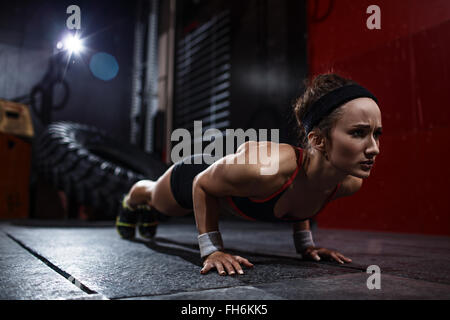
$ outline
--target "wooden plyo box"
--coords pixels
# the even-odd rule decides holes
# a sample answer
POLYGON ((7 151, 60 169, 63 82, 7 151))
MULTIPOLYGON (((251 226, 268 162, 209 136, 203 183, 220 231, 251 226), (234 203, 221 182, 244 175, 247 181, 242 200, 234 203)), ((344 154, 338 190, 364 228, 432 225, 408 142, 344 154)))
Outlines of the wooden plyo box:
POLYGON ((0 219, 10 219, 27 218, 29 214, 29 187, 31 164, 31 144, 15 136, 2 133, 0 133, 0 219))
POLYGON ((30 112, 26 105, 3 100, 0 99, 0 219, 10 219, 27 218, 29 215, 29 197, 31 165, 31 143, 25 140, 29 140, 34 135, 30 112))

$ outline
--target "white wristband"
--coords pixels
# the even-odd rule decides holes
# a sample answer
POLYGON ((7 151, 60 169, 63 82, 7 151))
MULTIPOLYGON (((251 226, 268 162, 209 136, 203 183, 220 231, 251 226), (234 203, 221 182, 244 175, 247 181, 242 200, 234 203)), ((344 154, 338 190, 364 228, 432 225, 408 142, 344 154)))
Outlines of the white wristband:
POLYGON ((216 231, 213 232, 205 233, 198 236, 198 241, 200 250, 201 258, 203 258, 207 256, 216 251, 222 251, 223 249, 223 243, 222 238, 220 232, 216 231))
POLYGON ((302 231, 298 231, 293 234, 295 248, 297 253, 302 253, 306 248, 311 247, 315 247, 313 240, 311 231, 307 230, 300 230, 302 231))

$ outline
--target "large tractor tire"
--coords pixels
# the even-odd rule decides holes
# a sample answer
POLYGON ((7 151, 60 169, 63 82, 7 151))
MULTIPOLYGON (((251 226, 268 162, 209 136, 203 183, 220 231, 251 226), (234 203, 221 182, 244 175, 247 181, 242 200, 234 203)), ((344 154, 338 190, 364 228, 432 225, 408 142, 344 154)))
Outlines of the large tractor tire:
POLYGON ((135 182, 146 179, 156 180, 169 168, 156 155, 146 153, 135 147, 96 128, 91 126, 67 122, 57 122, 48 126, 39 138, 38 145, 38 166, 40 174, 57 189, 65 193, 70 202, 102 210, 104 218, 114 218, 118 212, 121 198, 126 194, 135 182))

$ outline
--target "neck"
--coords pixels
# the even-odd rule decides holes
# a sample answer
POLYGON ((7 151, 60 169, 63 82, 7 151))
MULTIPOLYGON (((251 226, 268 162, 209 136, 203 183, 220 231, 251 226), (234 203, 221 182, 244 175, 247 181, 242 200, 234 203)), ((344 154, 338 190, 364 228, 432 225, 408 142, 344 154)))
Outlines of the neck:
POLYGON ((324 193, 329 193, 336 187, 338 183, 342 182, 347 175, 335 167, 318 151, 314 149, 304 149, 303 152, 302 170, 305 176, 308 189, 315 192, 324 193))

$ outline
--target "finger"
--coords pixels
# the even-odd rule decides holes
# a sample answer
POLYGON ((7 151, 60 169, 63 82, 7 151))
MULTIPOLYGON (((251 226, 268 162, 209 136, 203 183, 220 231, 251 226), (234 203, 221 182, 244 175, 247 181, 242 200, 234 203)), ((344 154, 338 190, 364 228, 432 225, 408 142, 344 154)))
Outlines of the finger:
POLYGON ((341 264, 344 264, 344 262, 338 257, 336 253, 332 252, 331 255, 332 258, 341 264))
POLYGON ((224 263, 223 261, 223 264, 225 268, 229 275, 235 275, 236 272, 235 271, 233 266, 229 261, 225 261, 224 263))
POLYGON ((206 263, 203 267, 200 272, 202 273, 200 274, 205 274, 209 272, 209 271, 213 266, 212 264, 208 263, 206 263))
POLYGON ((238 256, 234 256, 235 259, 240 263, 247 267, 252 268, 254 265, 246 259, 242 257, 238 256))
POLYGON ((318 261, 322 260, 321 259, 319 255, 317 250, 314 250, 310 252, 310 256, 313 260, 318 261))
POLYGON ((218 273, 221 275, 226 275, 226 273, 223 266, 221 262, 215 262, 215 264, 214 264, 216 268, 218 273))
POLYGON ((349 263, 353 261, 349 258, 348 258, 343 255, 339 253, 336 254, 343 260, 343 261, 349 263))
POLYGON ((242 274, 244 273, 239 263, 235 260, 234 260, 231 262, 234 268, 238 273, 238 274, 242 274))

